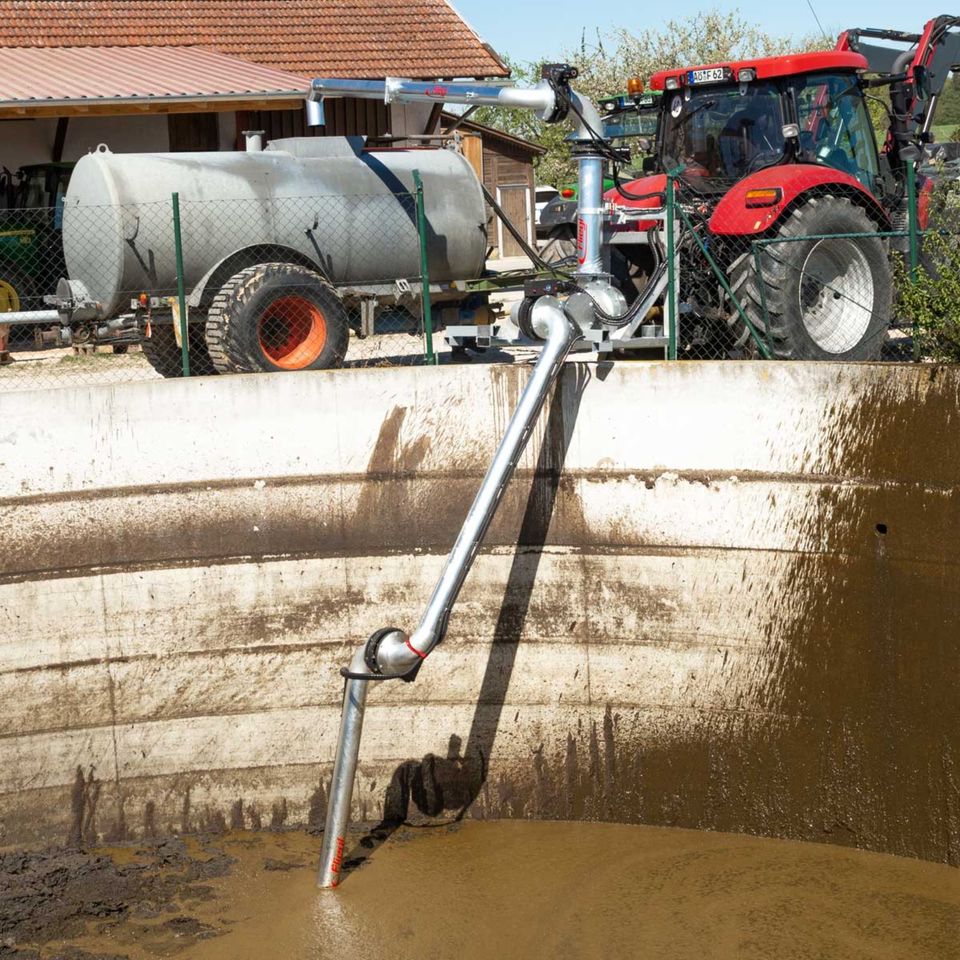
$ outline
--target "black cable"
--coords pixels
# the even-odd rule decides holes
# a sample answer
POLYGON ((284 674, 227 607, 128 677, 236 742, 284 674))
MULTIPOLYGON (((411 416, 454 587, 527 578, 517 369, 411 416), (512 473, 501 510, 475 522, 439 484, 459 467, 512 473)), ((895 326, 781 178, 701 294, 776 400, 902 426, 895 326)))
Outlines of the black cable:
POLYGON ((594 130, 585 119, 574 100, 570 98, 569 107, 578 118, 590 137, 590 141, 604 158, 610 161, 613 167, 613 175, 615 189, 624 197, 635 202, 655 198, 659 200, 660 206, 664 206, 666 202, 665 194, 662 190, 643 194, 635 194, 627 190, 619 182, 619 169, 621 162, 621 158, 605 139, 594 130))

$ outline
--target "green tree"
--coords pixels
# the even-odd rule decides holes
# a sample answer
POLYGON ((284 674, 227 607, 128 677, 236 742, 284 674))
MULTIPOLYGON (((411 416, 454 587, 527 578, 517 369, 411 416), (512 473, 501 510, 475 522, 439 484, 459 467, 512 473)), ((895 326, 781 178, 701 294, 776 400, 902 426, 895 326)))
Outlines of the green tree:
MULTIPOLYGON (((564 51, 556 60, 573 64, 580 72, 574 87, 594 100, 616 95, 624 91, 627 78, 637 75, 647 81, 654 71, 683 66, 756 56, 773 56, 793 50, 829 47, 832 43, 808 38, 795 42, 768 34, 744 20, 737 11, 726 13, 713 9, 701 14, 666 22, 660 30, 636 34, 622 28, 605 39, 599 35, 590 43, 584 35, 577 49, 564 51)), ((576 167, 563 140, 572 130, 568 123, 545 125, 528 111, 485 108, 476 114, 477 120, 538 143, 548 151, 537 163, 539 182, 558 185, 576 178, 576 167)), ((515 80, 522 85, 539 80, 541 63, 522 64, 506 59, 515 80)))

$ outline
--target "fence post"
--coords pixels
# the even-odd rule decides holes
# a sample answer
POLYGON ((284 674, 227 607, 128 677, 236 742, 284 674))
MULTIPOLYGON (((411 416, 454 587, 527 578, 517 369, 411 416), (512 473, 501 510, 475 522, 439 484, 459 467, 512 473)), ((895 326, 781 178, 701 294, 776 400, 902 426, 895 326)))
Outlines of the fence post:
POLYGON ((181 339, 181 353, 183 377, 190 377, 190 371, 188 327, 186 309, 183 259, 179 199, 179 193, 175 191, 172 195, 173 225, 177 278, 179 319, 181 339))
MULTIPOLYGON (((911 284, 916 284, 918 277, 919 258, 918 223, 918 210, 916 186, 916 168, 914 159, 907 159, 906 164, 907 194, 908 212, 909 258, 910 263, 909 274, 911 284)), ((913 355, 915 360, 920 360, 919 338, 920 330, 918 321, 914 320, 912 327, 913 355)))
POLYGON ((428 365, 436 365, 438 361, 433 346, 432 310, 430 300, 430 286, 423 184, 419 170, 415 169, 413 175, 416 191, 417 226, 419 239, 421 283, 421 295, 426 347, 426 359, 428 365))
POLYGON ((671 171, 667 173, 665 206, 666 216, 667 285, 668 360, 677 360, 677 306, 675 266, 675 175, 676 171, 671 171))
POLYGON ((914 160, 906 160, 908 212, 909 251, 910 263, 910 277, 912 282, 916 282, 919 263, 918 220, 918 214, 916 184, 916 168, 914 160))

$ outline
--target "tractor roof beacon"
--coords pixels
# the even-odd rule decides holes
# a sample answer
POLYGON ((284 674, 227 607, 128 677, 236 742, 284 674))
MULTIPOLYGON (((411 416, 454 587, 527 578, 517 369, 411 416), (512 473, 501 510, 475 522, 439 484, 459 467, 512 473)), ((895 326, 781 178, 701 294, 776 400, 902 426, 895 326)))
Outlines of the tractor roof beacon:
MULTIPOLYGON (((880 355, 891 313, 891 275, 886 240, 835 236, 905 229, 907 211, 908 163, 917 159, 930 134, 937 103, 950 72, 960 64, 960 18, 943 15, 928 22, 920 34, 874 29, 850 29, 840 35, 834 50, 718 63, 662 71, 651 76, 650 87, 664 92, 657 136, 657 172, 605 196, 619 207, 657 206, 669 173, 675 174, 678 203, 726 273, 736 305, 726 291, 714 293, 681 291, 688 323, 699 322, 699 343, 733 355, 751 355, 755 338, 744 321, 745 314, 772 356, 783 359, 874 359, 880 355), (878 147, 866 103, 872 88, 889 87, 888 130, 878 147), (711 317, 720 330, 704 334, 711 317)), ((682 277, 704 276, 704 264, 690 262, 682 277)), ((629 271, 642 272, 642 252, 634 249, 629 271)), ((696 243, 680 255, 696 259, 703 251, 696 243)), ((932 186, 921 179, 921 228, 925 227, 922 197, 932 186)))

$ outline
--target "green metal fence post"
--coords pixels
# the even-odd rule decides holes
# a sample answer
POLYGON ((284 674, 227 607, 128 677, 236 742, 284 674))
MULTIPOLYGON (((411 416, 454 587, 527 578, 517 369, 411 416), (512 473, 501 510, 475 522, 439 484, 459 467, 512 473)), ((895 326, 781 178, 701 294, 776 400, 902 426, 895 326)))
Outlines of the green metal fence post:
POLYGON ((677 307, 675 265, 675 199, 674 195, 675 179, 675 171, 670 171, 667 175, 665 206, 666 216, 667 287, 668 358, 670 360, 677 360, 677 307))
POLYGON ((179 194, 175 191, 172 195, 173 223, 177 278, 179 321, 181 340, 181 354, 183 377, 190 377, 190 371, 188 326, 186 308, 182 243, 179 201, 179 194))
POLYGON ((419 238, 421 274, 421 288, 422 306, 426 346, 426 359, 428 364, 436 365, 438 360, 433 347, 432 309, 431 308, 425 209, 423 185, 419 170, 414 169, 413 174, 416 191, 417 226, 419 238))
POLYGON ((908 222, 910 269, 910 277, 912 282, 916 282, 919 263, 919 242, 918 237, 919 233, 917 196, 916 187, 916 169, 914 160, 906 160, 908 212, 908 222))
MULTIPOLYGON (((916 284, 918 278, 919 256, 919 232, 915 161, 907 159, 906 164, 908 214, 909 256, 909 275, 911 284, 916 284)), ((913 355, 915 360, 920 360, 920 350, 919 345, 920 333, 919 324, 915 319, 912 326, 913 355)))

